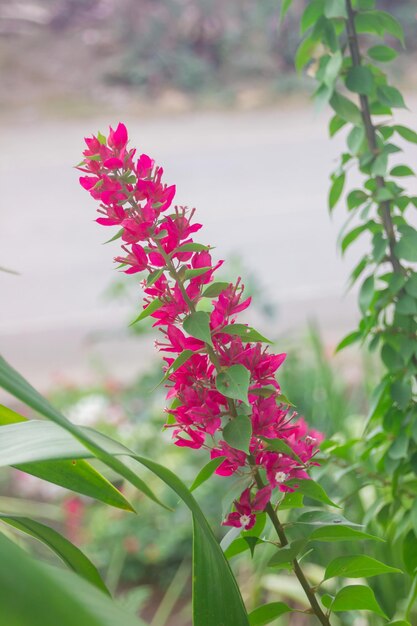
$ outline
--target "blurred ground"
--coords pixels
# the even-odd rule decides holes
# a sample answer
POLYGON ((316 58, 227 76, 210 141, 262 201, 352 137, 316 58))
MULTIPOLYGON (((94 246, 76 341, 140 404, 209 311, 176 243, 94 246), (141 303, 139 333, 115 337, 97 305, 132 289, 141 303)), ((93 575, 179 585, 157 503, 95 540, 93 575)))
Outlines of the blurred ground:
MULTIPOLYGON (((215 255, 228 260, 233 253, 241 258, 245 273, 249 273, 278 308, 277 322, 261 328, 275 337, 297 331, 312 317, 317 317, 328 343, 333 343, 354 326, 356 317, 355 294, 344 295, 348 274, 361 248, 360 242, 345 261, 336 252, 336 238, 346 214, 341 206, 330 220, 326 206, 328 176, 342 147, 343 136, 331 141, 326 136, 326 114, 314 114, 308 102, 275 110, 232 113, 200 113, 168 117, 127 119, 132 142, 165 166, 166 180, 177 184, 177 202, 197 206, 199 219, 205 225, 199 240, 216 246, 215 255)), ((137 371, 153 353, 150 337, 138 342, 127 337, 124 329, 133 313, 132 306, 104 298, 104 294, 115 274, 112 263, 118 244, 100 245, 114 233, 95 224, 95 205, 77 183, 77 173, 71 166, 80 160, 82 137, 119 120, 113 116, 111 120, 47 121, 1 125, 0 165, 2 184, 0 223, 0 265, 18 270, 20 276, 0 273, 2 299, 0 334, 1 352, 30 380, 44 388, 61 377, 84 381, 102 369, 121 379, 137 371)), ((416 159, 416 147, 407 148, 407 163, 416 159)), ((401 115, 416 127, 416 113, 401 115)), ((417 110, 417 100, 411 96, 407 99, 412 112, 417 110)), ((233 279, 230 262, 224 271, 233 279)), ((410 185, 417 191, 414 179, 410 185)), ((137 278, 125 277, 134 283, 137 278)))

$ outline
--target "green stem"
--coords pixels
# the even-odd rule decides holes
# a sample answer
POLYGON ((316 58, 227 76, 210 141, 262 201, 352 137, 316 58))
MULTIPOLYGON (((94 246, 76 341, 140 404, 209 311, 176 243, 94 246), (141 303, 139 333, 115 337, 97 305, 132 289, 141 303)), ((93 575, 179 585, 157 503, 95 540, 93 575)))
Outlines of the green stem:
MULTIPOLYGON (((390 253, 390 261, 394 272, 400 274, 404 274, 404 269, 395 254, 396 237, 391 212, 391 206, 389 201, 384 201, 380 203, 380 212, 385 232, 387 236, 390 253)), ((347 13, 347 25, 348 43, 353 67, 358 67, 362 64, 362 60, 359 45, 358 37, 355 24, 355 13, 352 7, 351 0, 345 0, 347 13)), ((375 156, 378 152, 377 139, 375 127, 372 121, 370 110, 369 100, 366 95, 359 95, 361 113, 369 149, 375 156)), ((384 178, 380 175, 375 178, 378 189, 386 187, 384 178)))
MULTIPOLYGON (((324 613, 320 606, 316 596, 307 579, 302 569, 298 560, 294 559, 292 562, 293 570, 308 599, 312 612, 323 626, 331 626, 329 616, 324 613)), ((283 547, 289 544, 284 528, 279 519, 278 514, 270 502, 269 502, 265 510, 276 532, 282 548, 283 547)), ((255 479, 258 487, 263 489, 264 485, 263 482, 257 471, 255 474, 255 479)), ((250 459, 251 464, 253 467, 254 460, 250 459)))
POLYGON ((181 563, 164 596, 155 613, 149 626, 166 626, 168 619, 172 614, 173 610, 179 599, 188 581, 188 574, 189 568, 187 559, 184 559, 181 563))

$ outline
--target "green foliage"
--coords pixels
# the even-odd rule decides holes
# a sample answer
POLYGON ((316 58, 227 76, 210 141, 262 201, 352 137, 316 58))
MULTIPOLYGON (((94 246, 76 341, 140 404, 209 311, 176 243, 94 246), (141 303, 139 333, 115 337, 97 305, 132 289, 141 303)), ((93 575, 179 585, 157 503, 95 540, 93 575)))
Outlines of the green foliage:
POLYGON ((387 619, 387 617, 378 603, 372 590, 368 587, 361 585, 350 585, 341 589, 331 603, 329 609, 334 612, 338 612, 356 610, 362 610, 371 611, 387 619))
POLYGON ((111 601, 108 596, 73 573, 46 566, 35 561, 0 532, 0 601, 2 609, 1 620, 8 626, 55 626, 59 624, 63 626, 72 626, 75 620, 78 626, 112 626, 116 623, 121 623, 127 626, 144 626, 142 621, 134 617, 111 601))
POLYGON ((186 318, 183 323, 184 330, 191 336, 201 340, 210 345, 212 345, 212 341, 210 327, 210 322, 208 313, 202 311, 198 311, 193 313, 186 318))
MULTIPOLYGON (((330 124, 331 137, 342 127, 347 131, 347 147, 330 179, 329 206, 331 211, 343 197, 349 213, 349 230, 345 230, 340 238, 340 246, 343 254, 361 237, 370 241, 370 248, 352 271, 352 284, 362 277, 358 296, 361 319, 357 329, 347 335, 337 346, 339 351, 355 343, 367 344, 370 350, 380 357, 386 371, 381 373, 365 428, 366 438, 347 439, 347 428, 341 427, 346 443, 329 447, 329 454, 348 464, 341 476, 350 483, 354 498, 353 472, 360 471, 366 484, 373 484, 373 510, 378 513, 377 519, 371 520, 358 502, 361 513, 369 526, 375 525, 384 532, 391 552, 400 544, 403 551, 403 563, 397 563, 416 581, 413 516, 410 498, 415 485, 417 450, 416 426, 417 334, 417 233, 412 216, 416 199, 404 188, 403 180, 415 175, 411 166, 392 161, 402 149, 402 140, 417 144, 417 133, 412 129, 386 119, 381 124, 378 115, 391 116, 394 109, 405 107, 404 97, 384 72, 384 64, 394 61, 398 55, 394 40, 404 44, 403 28, 394 16, 380 9, 381 2, 370 0, 345 0, 341 3, 316 3, 305 11, 301 20, 301 30, 307 43, 314 37, 314 55, 304 43, 303 66, 314 62, 317 85, 315 97, 321 104, 323 91, 331 87, 329 103, 335 113, 330 124), (342 61, 330 84, 322 68, 328 65, 330 56, 341 55, 342 61), (349 175, 354 168, 362 179, 362 186, 349 190, 349 175), (336 32, 336 41, 330 41, 326 31, 336 32)), ((328 598, 324 600, 331 611, 352 610, 355 604, 383 616, 370 588, 353 586, 340 591, 334 600, 328 598)), ((362 570, 372 576, 372 564, 367 557, 349 557, 345 555, 327 565, 326 577, 336 571, 338 576, 346 565, 352 578, 362 570)), ((413 611, 414 597, 407 581, 402 596, 410 589, 409 611, 413 611)), ((378 580, 371 585, 386 591, 386 586, 378 580)), ((388 567, 383 560, 375 569, 388 567)))
POLYGON ((274 602, 259 607, 250 613, 249 618, 250 626, 263 626, 270 623, 280 616, 291 611, 291 608, 283 602, 274 602))
POLYGON ((163 302, 159 299, 155 298, 142 312, 131 324, 132 325, 148 317, 153 313, 163 306, 163 302))
POLYGON ((229 421, 224 428, 223 435, 224 440, 233 448, 249 453, 249 446, 252 435, 252 424, 250 418, 245 415, 238 415, 229 421))
POLYGON ((383 563, 365 555, 355 556, 339 557, 333 560, 327 567, 325 573, 325 579, 342 576, 348 578, 367 578, 381 574, 392 573, 401 573, 400 569, 388 566, 383 563))
POLYGON ((266 338, 257 331, 251 327, 247 326, 243 324, 236 323, 234 324, 227 325, 222 328, 222 332, 224 332, 232 335, 236 335, 241 337, 245 340, 249 342, 260 342, 273 343, 268 339, 266 338))
POLYGON ((249 370, 242 365, 238 364, 224 369, 219 372, 216 378, 216 386, 219 392, 228 398, 239 400, 249 405, 248 394, 250 379, 250 375, 249 370))
POLYGON ((20 516, 5 515, 1 513, 0 521, 17 529, 37 539, 42 542, 58 555, 67 566, 91 584, 95 586, 102 591, 109 595, 109 593, 96 568, 80 550, 64 537, 54 530, 34 520, 20 516))
MULTIPOLYGON (((28 456, 27 462, 49 459, 53 460, 70 457, 85 458, 96 456, 156 502, 160 502, 150 488, 138 476, 136 468, 131 470, 126 461, 120 461, 115 455, 128 456, 140 464, 146 467, 174 490, 192 512, 194 524, 193 593, 194 625, 200 626, 210 623, 214 626, 223 626, 226 616, 242 626, 249 624, 247 614, 235 580, 222 551, 203 513, 190 492, 175 474, 157 463, 136 454, 117 442, 91 429, 82 429, 71 423, 1 358, 0 365, 0 386, 6 389, 53 422, 24 422, 0 427, 2 432, 0 441, 3 445, 6 438, 10 447, 9 460, 22 455, 28 456), (22 429, 41 430, 43 436, 28 438, 26 433, 21 437, 22 429), (208 600, 206 590, 209 582, 216 598, 208 600), (23 445, 29 441, 32 445, 23 445)), ((84 615, 80 609, 80 624, 84 615)), ((3 464, 8 464, 2 453, 3 464)))

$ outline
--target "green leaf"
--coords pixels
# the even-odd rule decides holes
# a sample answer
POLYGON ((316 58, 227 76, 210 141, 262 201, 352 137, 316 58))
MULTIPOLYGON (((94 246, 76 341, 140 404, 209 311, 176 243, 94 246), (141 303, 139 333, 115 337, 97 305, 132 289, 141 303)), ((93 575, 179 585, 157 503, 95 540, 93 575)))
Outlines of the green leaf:
POLYGON ((273 567, 280 566, 287 563, 291 563, 298 555, 303 549, 306 544, 306 539, 297 539, 289 544, 277 550, 276 554, 272 557, 268 563, 268 566, 273 567))
POLYGON ((380 20, 384 29, 384 33, 388 33, 398 39, 404 46, 404 34, 403 29, 399 21, 390 14, 384 11, 377 11, 380 20))
POLYGON ((381 351, 381 357, 383 362, 389 371, 397 371, 403 367, 403 362, 401 357, 396 350, 389 345, 388 344, 384 344, 381 351))
POLYGON ((330 137, 334 137, 338 131, 346 125, 346 121, 342 119, 337 115, 334 115, 331 119, 329 123, 329 133, 330 137))
POLYGON ((417 538, 413 531, 409 531, 403 540, 402 553, 403 560, 406 571, 412 576, 414 576, 417 570, 417 538))
POLYGON ((24 417, 16 412, 5 406, 0 404, 0 425, 4 425, 28 421, 26 417, 24 417))
POLYGON ((325 12, 324 10, 325 15, 328 19, 337 18, 342 18, 346 19, 347 15, 345 1, 343 0, 325 0, 325 12))
POLYGON ((152 285, 161 277, 164 272, 163 268, 154 271, 149 274, 147 279, 146 282, 147 286, 151 286, 152 285))
POLYGON ((174 473, 151 460, 135 456, 138 461, 144 465, 160 478, 176 492, 193 514, 194 530, 193 559, 193 602, 194 626, 222 626, 228 623, 235 623, 244 626, 249 626, 247 614, 237 584, 226 559, 203 513, 191 493, 174 473), (206 593, 209 588, 213 595, 206 593))
POLYGON ((411 176, 415 176, 415 174, 413 170, 409 167, 405 165, 398 165, 391 169, 390 174, 391 176, 402 177, 411 176))
POLYGON ((71 491, 85 495, 103 503, 127 511, 134 512, 134 509, 121 492, 105 478, 102 474, 86 461, 82 459, 72 460, 61 460, 15 464, 16 469, 62 487, 71 491))
POLYGON ((253 395, 257 395, 263 397, 269 397, 276 394, 277 390, 275 386, 270 384, 271 385, 266 385, 262 387, 258 387, 250 389, 250 394, 253 395))
POLYGON ((384 32, 384 26, 381 19, 378 11, 369 11, 367 12, 360 12, 355 15, 355 23, 356 29, 359 34, 364 33, 370 33, 382 36, 384 32))
MULTIPOLYGON (((351 153, 357 155, 360 150, 365 138, 365 133, 363 127, 354 126, 350 132, 347 138, 347 144, 351 153)), ((366 199, 366 194, 364 194, 366 199)))
POLYGON ((417 232, 412 226, 404 225, 402 228, 402 235, 400 240, 395 246, 394 250, 396 255, 400 258, 408 261, 415 262, 417 261, 417 232))
POLYGON ((384 541, 378 537, 344 525, 331 525, 325 526, 315 529, 309 536, 309 540, 316 540, 326 542, 353 541, 360 540, 371 540, 384 541))
POLYGON ((326 78, 326 83, 323 82, 316 90, 313 95, 314 102, 316 110, 319 111, 326 105, 327 105, 330 99, 333 92, 333 86, 326 84, 328 81, 326 78))
POLYGON ((208 286, 202 294, 202 297, 206 297, 210 298, 212 297, 216 297, 230 285, 230 283, 226 282, 213 282, 208 286))
POLYGON ((332 603, 334 599, 334 598, 332 595, 328 594, 323 594, 320 599, 322 601, 321 602, 325 608, 330 609, 332 603))
POLYGON ((349 210, 351 210, 365 203, 370 197, 363 191, 358 189, 354 189, 348 194, 347 199, 347 203, 349 210))
POLYGON ((276 439, 272 439, 264 437, 260 437, 267 445, 268 450, 272 450, 280 452, 285 455, 290 456, 288 457, 293 458, 302 464, 302 461, 298 455, 296 455, 292 448, 281 439, 277 438, 276 439))
POLYGON ((357 610, 369 610, 387 619, 388 619, 375 598, 374 592, 370 588, 363 585, 348 585, 340 590, 333 601, 331 607, 331 611, 335 612, 357 610))
POLYGON ((397 51, 392 48, 385 45, 376 45, 368 49, 368 55, 374 60, 381 62, 389 62, 395 59, 398 55, 397 51))
POLYGON ((410 277, 405 284, 405 291, 412 296, 416 298, 417 298, 417 273, 413 273, 410 277))
MULTIPOLYGON (((333 88, 335 82, 338 76, 343 63, 343 57, 341 52, 338 51, 330 57, 327 63, 324 74, 324 82, 326 86, 333 88)), ((332 88, 329 94, 328 93, 328 98, 325 99, 326 104, 330 98, 332 94, 333 90, 332 88)))
MULTIPOLYGON (((252 558, 256 547, 259 544, 266 543, 261 539, 254 535, 250 536, 242 536, 235 539, 224 550, 225 555, 228 560, 248 550, 250 550, 252 558)), ((222 543, 223 544, 225 538, 223 538, 222 543)))
POLYGON ((303 35, 310 27, 314 26, 318 19, 324 12, 324 0, 313 0, 308 3, 303 13, 300 24, 300 31, 303 35))
MULTIPOLYGON (((409 444, 409 439, 405 432, 401 432, 396 438, 392 444, 388 451, 388 455, 390 458, 397 459, 406 458, 409 444)), ((392 387, 391 392, 392 394, 392 387)))
POLYGON ((151 314, 155 312, 163 306, 163 302, 158 298, 155 298, 141 313, 139 316, 130 323, 131 326, 144 319, 151 315, 151 314))
POLYGON ((360 309, 365 315, 371 303, 374 295, 374 276, 370 276, 366 278, 361 287, 359 294, 359 303, 360 309))
POLYGON ((166 380, 185 363, 194 355, 194 351, 187 349, 182 352, 179 355, 174 361, 168 368, 164 376, 158 384, 154 389, 164 382, 166 380))
POLYGON ((373 91, 374 87, 374 80, 373 75, 369 68, 362 66, 353 66, 348 72, 345 83, 347 88, 352 92, 364 95, 371 95, 373 91))
POLYGON ((384 85, 377 88, 377 94, 380 102, 385 105, 389 107, 402 108, 406 108, 406 106, 402 94, 395 87, 384 85))
POLYGON ((221 371, 217 374, 216 381, 216 387, 219 392, 228 398, 240 400, 249 406, 248 396, 248 392, 250 381, 250 371, 242 365, 236 364, 221 371))
POLYGON ((358 341, 362 338, 362 333, 359 331, 354 331, 343 338, 336 348, 335 352, 337 353, 346 347, 358 341))
POLYGON ((350 100, 336 91, 330 100, 330 103, 334 111, 343 119, 354 124, 354 125, 359 126, 362 124, 362 118, 361 113, 358 107, 350 100))
POLYGON ((360 10, 366 11, 371 10, 375 7, 375 1, 377 0, 355 0, 351 3, 353 4, 353 8, 360 10))
POLYGON ((389 573, 401 573, 400 569, 389 566, 373 558, 363 555, 354 555, 350 556, 343 556, 335 559, 326 567, 324 581, 338 576, 348 578, 369 578, 377 575, 389 573))
POLYGON ((295 67, 297 72, 300 73, 303 68, 312 58, 314 52, 317 46, 317 42, 309 37, 302 41, 297 50, 295 57, 295 67))
POLYGON ((196 477, 192 484, 190 488, 190 492, 191 492, 198 488, 198 487, 209 479, 224 460, 224 456, 220 456, 212 459, 202 468, 196 477))
POLYGON ((407 127, 400 125, 395 125, 394 128, 397 133, 404 139, 412 143, 417 143, 417 133, 411 129, 407 127))
POLYGON ((195 338, 199 339, 212 346, 212 342, 210 326, 210 318, 208 313, 202 311, 198 311, 191 314, 183 320, 183 327, 186 332, 191 336, 195 338))
POLYGON ((185 269, 184 274, 184 279, 187 280, 204 274, 214 269, 210 266, 206 266, 206 267, 197 268, 193 269, 185 269))
POLYGON ((118 623, 127 626, 144 626, 143 622, 123 610, 105 594, 72 572, 46 566, 36 562, 17 546, 0 533, 0 592, 1 622, 6 626, 81 626, 113 626, 118 623))
MULTIPOLYGON (((78 493, 88 496, 112 506, 129 511, 135 511, 130 504, 119 490, 86 461, 81 460, 61 460, 15 464, 14 467, 19 470, 78 493)), ((28 422, 26 418, 0 404, 0 425, 28 422)))
POLYGON ((97 138, 99 142, 101 145, 105 145, 107 144, 107 140, 105 136, 99 131, 98 130, 97 137, 97 138))
POLYGON ((311 510, 301 514, 296 521, 297 525, 301 524, 304 525, 320 527, 326 527, 332 525, 339 526, 343 525, 351 527, 361 528, 360 525, 349 521, 341 515, 325 510, 322 509, 318 510, 311 510))
MULTIPOLYGON (((86 458, 90 455, 95 456, 118 473, 123 476, 141 491, 154 501, 164 506, 141 478, 121 461, 113 456, 114 452, 122 454, 128 449, 91 429, 80 428, 71 422, 58 411, 0 356, 0 387, 6 390, 20 400, 62 428, 55 427, 56 438, 62 436, 64 440, 60 454, 55 455, 57 448, 52 434, 52 441, 43 441, 42 430, 54 425, 40 422, 30 422, 0 427, 3 435, 0 439, 0 446, 4 445, 4 429, 20 429, 21 434, 23 429, 33 428, 34 423, 38 437, 36 449, 30 436, 23 435, 19 448, 13 451, 21 453, 17 461, 12 461, 4 464, 16 465, 26 462, 62 459, 86 458), (78 444, 78 455, 73 455, 69 451, 72 446, 76 450, 78 444), (109 446, 110 451, 103 446, 109 446), (73 436, 68 436, 66 431, 73 436)), ((0 463, 4 462, 5 454, 0 454, 0 463)), ((5 448, 9 454, 14 450, 5 448)), ((15 432, 11 439, 14 443, 13 437, 18 435, 15 432)))
POLYGON ((347 233, 343 238, 341 242, 341 248, 343 254, 353 242, 364 232, 368 230, 368 223, 361 225, 356 227, 347 233))
POLYGON ((249 453, 249 446, 252 435, 252 424, 250 418, 244 415, 239 415, 232 418, 226 425, 223 430, 223 439, 233 448, 249 453))
POLYGON ((253 328, 244 324, 235 323, 235 324, 226 325, 217 332, 225 333, 238 336, 250 342, 261 342, 272 343, 272 341, 266 338, 253 328))
POLYGON ((312 499, 337 508, 340 508, 340 506, 333 502, 328 496, 325 491, 323 487, 311 479, 293 479, 287 483, 293 486, 297 485, 298 490, 303 494, 308 497, 312 499))
POLYGON ((253 610, 249 615, 249 620, 250 626, 264 626, 268 624, 274 620, 278 617, 284 614, 292 611, 292 609, 286 604, 282 602, 272 602, 274 603, 265 604, 253 610))
POLYGON ((292 492, 287 492, 284 496, 283 500, 279 503, 279 510, 286 510, 296 508, 302 508, 304 505, 304 496, 300 493, 296 491, 292 492))
POLYGON ((417 302, 415 298, 407 294, 403 294, 398 300, 396 307, 396 312, 402 315, 410 315, 414 316, 417 312, 417 302))
MULTIPOLYGON (((394 197, 393 193, 386 187, 378 189, 375 194, 375 201, 379 203, 382 202, 392 200, 394 197)), ((380 156, 384 156, 384 158, 379 160, 377 164, 373 166, 373 175, 382 175, 377 173, 380 171, 385 171, 388 165, 388 161, 385 157, 387 155, 378 155, 380 156)))
POLYGON ((85 555, 74 545, 56 531, 49 527, 34 520, 25 517, 0 514, 0 520, 4 523, 33 537, 45 544, 54 552, 58 555, 67 566, 86 580, 101 590, 110 595, 97 569, 85 555))
POLYGON ((108 240, 103 243, 106 244, 114 241, 122 237, 124 230, 122 227, 117 233, 108 240))
MULTIPOLYGON (((375 176, 385 176, 387 171, 388 163, 388 154, 384 152, 376 156, 376 157, 371 167, 371 173, 375 176)), ((382 200, 387 199, 382 197, 377 193, 376 198, 378 200, 382 200)), ((381 189, 378 189, 378 193, 382 191, 381 189)), ((392 197, 391 192, 389 197, 392 197)))
POLYGON ((185 243, 176 248, 175 252, 187 252, 191 251, 194 252, 205 251, 210 250, 210 246, 204 245, 199 243, 191 242, 189 243, 185 243))
POLYGON ((330 211, 334 208, 340 198, 343 191, 344 186, 345 182, 345 173, 342 174, 334 178, 332 184, 330 188, 328 202, 330 211))
POLYGON ((378 232, 373 235, 372 242, 372 256, 376 263, 380 263, 385 256, 387 247, 387 241, 384 237, 382 233, 378 232))
POLYGON ((193 568, 193 625, 198 626, 224 626, 228 623, 235 623, 244 626, 249 626, 248 616, 235 579, 231 571, 223 552, 211 532, 209 542, 207 532, 197 522, 194 516, 193 568), (209 588, 211 593, 206 593, 209 588))
POLYGON ((284 20, 286 15, 292 4, 293 0, 282 0, 281 4, 280 15, 280 21, 282 21, 284 20))

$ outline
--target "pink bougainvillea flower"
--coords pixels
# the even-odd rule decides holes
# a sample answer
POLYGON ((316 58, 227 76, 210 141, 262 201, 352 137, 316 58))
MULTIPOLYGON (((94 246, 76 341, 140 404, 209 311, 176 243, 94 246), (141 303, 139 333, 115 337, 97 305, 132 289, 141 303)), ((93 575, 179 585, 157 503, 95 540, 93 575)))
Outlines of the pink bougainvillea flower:
POLYGON ((110 131, 108 137, 108 145, 112 148, 119 150, 125 148, 128 141, 128 135, 126 127, 123 123, 119 123, 115 131, 110 126, 110 131))
POLYGON ((232 526, 246 530, 250 530, 255 525, 256 519, 256 513, 264 510, 271 498, 271 491, 270 487, 264 487, 257 492, 252 500, 250 489, 245 489, 238 500, 234 501, 234 506, 236 510, 228 515, 222 525, 232 526))
POLYGON ((282 400, 276 374, 287 356, 283 353, 273 354, 264 346, 262 337, 252 333, 250 327, 238 320, 238 316, 251 305, 251 297, 245 297, 240 277, 235 283, 216 282, 215 276, 223 261, 213 261, 211 247, 194 241, 194 236, 203 226, 194 221, 195 209, 173 205, 176 188, 164 182, 162 169, 145 153, 136 158, 136 150, 128 148, 128 131, 120 122, 115 130, 111 127, 107 138, 102 134, 85 139, 84 161, 80 166, 80 184, 99 204, 97 222, 102 225, 119 227, 115 239, 121 238, 123 255, 115 258, 127 274, 146 273, 141 284, 145 293, 143 315, 149 315, 162 336, 155 345, 164 354, 167 400, 173 403, 167 411, 169 418, 166 427, 171 429, 175 445, 196 450, 208 450, 212 459, 220 459, 216 474, 226 477, 237 473, 247 485, 223 524, 248 530, 253 527, 258 512, 264 510, 272 496, 297 489, 294 480, 308 478, 308 470, 313 464, 322 435, 312 430, 282 400), (247 404, 237 397, 227 397, 219 391, 218 376, 233 367, 244 368, 248 373, 247 404), (246 417, 250 427, 246 451, 233 447, 225 428, 238 414, 246 417), (285 454, 273 448, 274 439, 282 441, 285 454), (259 487, 260 475, 266 477, 267 485, 259 487))

